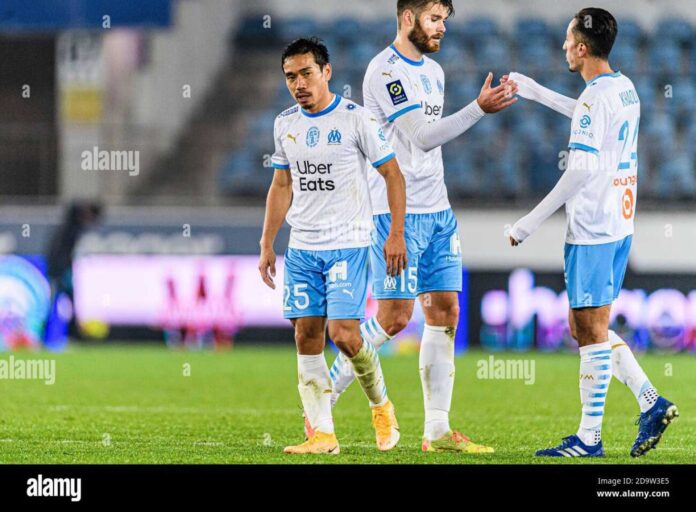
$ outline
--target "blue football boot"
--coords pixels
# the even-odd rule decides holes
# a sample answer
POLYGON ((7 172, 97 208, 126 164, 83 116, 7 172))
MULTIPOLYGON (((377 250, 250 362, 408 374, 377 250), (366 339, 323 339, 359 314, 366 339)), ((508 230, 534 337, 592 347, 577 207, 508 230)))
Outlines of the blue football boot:
POLYGON ((577 435, 573 434, 564 438, 562 443, 555 447, 536 451, 535 456, 558 457, 604 457, 604 452, 601 440, 597 445, 589 446, 584 444, 577 435))
POLYGON ((660 440, 662 435, 671 422, 675 420, 679 415, 676 405, 660 396, 655 403, 648 411, 641 413, 636 423, 639 427, 639 431, 630 453, 632 457, 639 457, 656 447, 660 440))

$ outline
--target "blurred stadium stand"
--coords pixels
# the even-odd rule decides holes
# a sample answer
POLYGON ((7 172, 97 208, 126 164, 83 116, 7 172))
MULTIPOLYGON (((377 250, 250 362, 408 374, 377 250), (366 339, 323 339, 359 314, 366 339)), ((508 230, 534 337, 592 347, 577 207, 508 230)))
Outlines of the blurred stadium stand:
MULTIPOLYGON (((328 44, 334 66, 333 90, 362 104, 362 78, 369 60, 394 39, 393 4, 355 0, 349 4, 316 6, 309 18, 304 0, 260 0, 252 5, 238 0, 152 0, 140 19, 128 18, 129 8, 110 30, 102 30, 97 0, 73 18, 50 17, 37 7, 28 26, 13 24, 11 8, 0 19, 0 109, 0 173, 3 202, 59 203, 78 198, 97 199, 107 205, 172 205, 211 206, 262 205, 271 178, 272 128, 275 115, 292 103, 280 70, 279 54, 286 43, 299 36, 318 35, 328 44), (84 172, 80 155, 95 146, 105 149, 139 151, 141 169, 137 175, 114 172, 84 172), (17 94, 30 82, 32 101, 17 94)), ((620 28, 611 63, 634 80, 642 102, 639 172, 641 208, 690 207, 696 199, 696 83, 696 18, 684 19, 689 10, 670 0, 657 3, 635 0, 631 8, 613 0, 620 28)), ((565 94, 575 96, 584 88, 580 76, 568 73, 561 48, 570 7, 548 0, 510 4, 503 0, 491 0, 484 5, 462 4, 449 24, 441 53, 432 55, 447 71, 445 115, 474 100, 489 69, 498 76, 513 69, 565 94)), ((545 194, 558 179, 559 152, 566 150, 569 120, 524 99, 507 111, 487 118, 443 148, 446 179, 454 206, 501 206, 528 207, 545 194)))
MULTIPOLYGON (((696 134, 696 122, 694 97, 696 80, 696 51, 693 26, 683 19, 663 18, 652 31, 644 31, 633 19, 620 19, 620 32, 611 60, 612 64, 634 80, 642 102, 640 176, 641 200, 693 200, 696 196, 695 146, 691 142, 696 134)), ((275 115, 291 104, 281 73, 277 72, 277 60, 282 43, 302 35, 314 34, 323 38, 330 50, 334 66, 333 91, 362 103, 362 75, 371 58, 392 41, 394 21, 390 18, 368 21, 343 16, 327 22, 303 18, 288 18, 276 23, 279 28, 271 35, 261 27, 258 16, 251 16, 241 23, 236 38, 238 45, 247 48, 253 43, 254 61, 264 54, 272 64, 275 91, 267 103, 259 96, 252 112, 247 113, 252 120, 237 147, 228 153, 219 169, 217 179, 221 193, 231 197, 264 196, 271 177, 258 171, 273 150, 272 127, 275 115)), ((453 204, 498 201, 532 202, 547 192, 557 180, 558 153, 565 149, 568 137, 568 119, 524 100, 506 112, 485 118, 476 127, 443 148, 446 178, 453 204)), ((561 48, 565 33, 540 18, 519 19, 512 28, 504 28, 492 18, 474 17, 450 22, 441 53, 433 55, 446 71, 446 115, 474 99, 487 71, 492 70, 498 76, 511 70, 523 72, 554 90, 577 97, 584 87, 578 75, 568 73, 561 48)), ((238 78, 248 83, 248 75, 242 74, 238 78)))

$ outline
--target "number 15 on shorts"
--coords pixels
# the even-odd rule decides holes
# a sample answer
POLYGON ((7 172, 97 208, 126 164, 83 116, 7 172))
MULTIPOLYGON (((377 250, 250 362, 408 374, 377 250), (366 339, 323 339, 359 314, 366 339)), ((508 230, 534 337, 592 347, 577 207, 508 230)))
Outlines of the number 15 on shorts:
POLYGON ((386 276, 383 283, 384 292, 397 292, 415 294, 417 289, 417 267, 412 266, 407 268, 398 276, 386 276))

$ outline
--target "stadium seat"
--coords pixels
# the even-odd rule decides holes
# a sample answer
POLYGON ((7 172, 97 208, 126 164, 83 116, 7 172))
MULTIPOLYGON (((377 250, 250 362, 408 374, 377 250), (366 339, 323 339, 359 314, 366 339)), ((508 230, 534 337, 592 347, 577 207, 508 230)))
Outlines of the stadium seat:
POLYGON ((236 44, 241 45, 251 44, 258 45, 259 41, 263 41, 269 44, 273 44, 275 40, 279 36, 276 24, 272 23, 270 27, 265 27, 263 18, 264 14, 260 13, 248 14, 239 24, 239 30, 235 33, 236 44))
POLYGON ((687 152, 682 152, 666 160, 660 165, 655 187, 655 194, 660 198, 666 199, 672 197, 684 199, 692 198, 696 197, 696 178, 693 159, 687 152))
POLYGON ((493 71, 497 77, 511 70, 512 64, 511 54, 506 43, 498 39, 489 39, 479 45, 474 55, 477 69, 481 72, 493 71))
POLYGON ((471 61, 466 50, 462 45, 456 44, 443 44, 441 51, 431 57, 443 66, 447 66, 448 69, 454 72, 468 68, 471 69, 471 61))
POLYGON ((616 43, 619 44, 625 44, 638 45, 644 40, 644 33, 639 24, 635 20, 629 19, 623 19, 619 18, 617 21, 619 28, 616 43))
POLYGON ((277 22, 282 40, 286 44, 296 38, 317 35, 319 24, 314 19, 306 17, 298 17, 281 20, 277 22))
POLYGON ((655 104, 657 95, 657 87, 651 77, 647 76, 640 76, 637 78, 633 79, 633 81, 640 99, 642 110, 648 110, 655 104))
POLYGON ((518 52, 517 65, 521 72, 536 77, 547 71, 550 62, 562 58, 560 50, 556 56, 552 52, 551 47, 545 38, 531 38, 522 45, 518 47, 518 52))
POLYGON ((493 19, 485 17, 473 17, 475 18, 468 19, 457 28, 461 31, 463 43, 472 46, 476 46, 489 39, 494 38, 500 34, 497 24, 493 19))
POLYGON ((508 199, 516 197, 523 190, 523 184, 527 177, 528 169, 524 166, 519 144, 512 134, 511 136, 498 136, 491 139, 483 152, 483 164, 481 168, 482 180, 482 192, 491 196, 501 196, 508 199))
POLYGON ((363 31, 363 26, 360 21, 352 17, 337 17, 330 25, 330 33, 342 44, 351 44, 362 39, 361 35, 363 31))
POLYGON ((469 197, 478 194, 480 187, 480 183, 477 174, 477 169, 468 145, 463 142, 463 138, 455 141, 450 145, 443 147, 443 157, 445 164, 445 181, 448 187, 448 191, 457 196, 469 197))
POLYGON ((678 75, 682 70, 682 60, 681 51, 678 45, 672 41, 654 39, 651 44, 649 55, 649 63, 650 69, 654 76, 660 76, 669 79, 678 75))
POLYGON ((657 40, 669 40, 674 42, 679 45, 688 44, 692 42, 694 35, 694 29, 687 20, 680 18, 666 18, 659 21, 656 27, 654 38, 657 40))
POLYGON ((548 38, 552 35, 545 21, 538 18, 529 18, 520 20, 516 23, 514 32, 516 41, 525 41, 530 38, 548 38))
POLYGON ((617 43, 612 51, 611 61, 615 69, 621 70, 625 74, 630 76, 641 71, 642 70, 638 48, 636 45, 624 43, 617 43))

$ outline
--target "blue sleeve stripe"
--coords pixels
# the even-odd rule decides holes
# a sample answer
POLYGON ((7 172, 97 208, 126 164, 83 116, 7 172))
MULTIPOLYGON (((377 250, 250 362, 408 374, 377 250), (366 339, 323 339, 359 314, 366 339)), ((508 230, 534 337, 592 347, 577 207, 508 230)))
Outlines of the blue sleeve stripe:
POLYGON ((382 165, 388 161, 396 157, 396 154, 393 152, 381 159, 373 163, 372 162, 372 166, 376 168, 382 165))
POLYGON ((578 143, 570 143, 568 147, 570 148, 568 149, 574 149, 583 151, 598 155, 600 151, 590 146, 578 143))
POLYGON ((611 348, 606 350, 602 350, 588 353, 592 356, 596 355, 611 354, 612 352, 611 348))
POLYGON ((272 163, 272 167, 276 169, 278 169, 289 170, 290 168, 289 164, 282 164, 272 163))
POLYGON ((412 104, 390 115, 387 119, 388 122, 393 122, 394 120, 410 111, 414 110, 418 108, 422 108, 420 104, 412 104))

